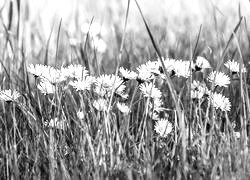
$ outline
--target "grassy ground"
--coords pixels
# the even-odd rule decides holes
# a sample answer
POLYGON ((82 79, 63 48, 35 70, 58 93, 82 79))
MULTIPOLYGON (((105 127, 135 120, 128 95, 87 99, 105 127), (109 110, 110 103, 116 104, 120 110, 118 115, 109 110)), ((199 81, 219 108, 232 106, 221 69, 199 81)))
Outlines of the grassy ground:
MULTIPOLYGON (((249 117, 250 111, 249 88, 249 37, 247 4, 235 4, 225 9, 227 5, 212 3, 199 4, 197 13, 189 14, 189 5, 175 7, 160 1, 158 5, 141 6, 142 14, 134 1, 121 4, 113 2, 96 5, 90 2, 87 3, 89 8, 101 7, 94 19, 88 12, 88 18, 84 20, 80 7, 85 6, 76 1, 68 17, 44 20, 44 16, 38 16, 29 1, 6 1, 0 5, 0 68, 1 90, 9 89, 18 91, 21 96, 17 99, 6 100, 0 92, 0 173, 1 179, 140 179, 250 179, 250 158, 248 150, 249 117), (31 74, 29 68, 31 63, 50 65, 60 70, 71 64, 82 64, 90 74, 86 77, 99 77, 103 74, 114 74, 122 77, 118 70, 121 66, 139 73, 136 68, 149 60, 156 61, 161 57, 165 57, 195 61, 198 56, 204 56, 212 67, 201 72, 191 72, 192 76, 184 77, 172 76, 168 69, 160 64, 162 71, 160 77, 150 71, 153 78, 149 80, 161 91, 161 110, 156 110, 156 99, 152 98, 156 93, 151 89, 148 98, 142 90, 142 80, 146 75, 115 86, 109 78, 107 84, 111 82, 112 86, 103 96, 97 90, 98 83, 92 83, 89 89, 77 91, 70 83, 73 79, 67 79, 62 82, 50 83, 52 93, 46 93, 50 88, 41 91, 42 78, 31 74), (231 105, 230 111, 217 109, 208 96, 199 100, 191 98, 191 83, 194 79, 201 81, 213 92, 220 93, 229 98, 231 105), (221 87, 208 81, 208 75, 213 69, 229 75, 231 83, 226 87, 221 87), (232 58, 246 67, 247 72, 232 74, 223 64, 232 58), (159 134, 155 129, 160 117, 172 124, 171 132, 159 134), (102 24, 101 32, 95 38, 91 29, 96 22, 102 24), (124 98, 116 91, 124 85, 129 98, 124 98), (129 112, 123 113, 116 104, 125 103, 129 108, 129 112), (104 100, 103 106, 99 101, 99 107, 95 106, 98 99, 104 100), (87 30, 82 27, 87 21, 87 30), (52 123, 55 118, 61 123, 52 123), (180 15, 174 14, 179 8, 180 15), (163 5, 159 9, 151 7, 163 5), (170 11, 163 12, 170 6, 170 11), (158 118, 153 117, 156 112, 158 118), (100 38, 104 44, 100 43, 100 38)), ((62 14, 67 14, 68 10, 62 10, 62 14)))

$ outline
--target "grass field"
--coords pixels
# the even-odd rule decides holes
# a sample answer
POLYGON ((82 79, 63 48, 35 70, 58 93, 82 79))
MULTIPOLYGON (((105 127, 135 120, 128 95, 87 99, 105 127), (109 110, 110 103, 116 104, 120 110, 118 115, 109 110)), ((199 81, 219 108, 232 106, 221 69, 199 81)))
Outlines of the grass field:
POLYGON ((26 0, 1 0, 0 5, 0 121, 0 179, 165 179, 250 179, 250 162, 249 143, 250 121, 249 78, 250 38, 249 33, 250 3, 246 1, 221 0, 220 2, 195 0, 191 3, 184 0, 131 1, 71 0, 36 1, 26 0))

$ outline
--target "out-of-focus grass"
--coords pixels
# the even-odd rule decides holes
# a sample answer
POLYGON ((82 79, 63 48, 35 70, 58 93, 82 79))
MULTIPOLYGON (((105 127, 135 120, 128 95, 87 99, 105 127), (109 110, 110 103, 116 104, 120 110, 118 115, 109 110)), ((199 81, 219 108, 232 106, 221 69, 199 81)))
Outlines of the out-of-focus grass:
MULTIPOLYGON (((120 45, 122 40, 124 23, 127 1, 122 2, 113 0, 79 1, 61 1, 57 0, 49 1, 20 1, 20 17, 18 13, 18 0, 14 1, 5 0, 0 2, 0 35, 1 89, 14 88, 21 90, 28 108, 1 103, 1 142, 5 142, 0 151, 0 167, 3 173, 2 177, 27 178, 43 179, 56 177, 70 179, 117 177, 131 179, 139 177, 179 179, 184 178, 201 179, 230 178, 249 179, 249 154, 243 132, 241 141, 235 140, 230 134, 225 137, 219 133, 209 134, 202 132, 192 146, 188 145, 183 133, 187 132, 182 124, 180 134, 176 134, 167 142, 161 140, 141 144, 138 136, 142 133, 137 127, 141 122, 139 117, 144 113, 144 102, 137 103, 131 118, 134 123, 131 129, 136 132, 129 134, 117 132, 116 126, 116 119, 123 120, 129 119, 119 114, 110 114, 112 133, 109 142, 99 129, 98 125, 106 116, 91 109, 86 104, 90 104, 91 94, 83 94, 80 99, 76 94, 69 91, 67 95, 58 93, 52 101, 49 96, 43 96, 39 94, 25 68, 28 63, 46 63, 59 67, 63 64, 79 63, 84 65, 89 64, 92 76, 101 73, 114 73, 117 65, 120 45), (99 53, 91 48, 90 42, 86 42, 86 34, 81 33, 81 26, 86 22, 90 23, 93 17, 93 21, 102 24, 103 32, 102 37, 107 45, 107 50, 103 53, 99 53), (43 122, 51 118, 58 112, 62 111, 69 120, 70 124, 67 132, 44 130, 43 122), (78 121, 76 106, 86 109, 86 121, 78 121), (105 144, 111 142, 113 153, 105 144), (138 143, 141 150, 138 154, 138 143), (54 171, 55 166, 59 168, 54 171), (61 27, 59 32, 60 19, 61 27)), ((221 59, 222 53, 237 23, 244 16, 236 33, 238 44, 235 38, 230 42, 224 58, 233 58, 240 59, 240 50, 246 67, 248 65, 249 51, 248 22, 250 11, 248 10, 249 2, 245 1, 197 1, 188 2, 184 0, 174 1, 165 1, 161 0, 153 1, 148 0, 139 2, 155 39, 163 56, 172 57, 178 59, 189 59, 198 55, 202 55, 209 59, 215 69, 221 59), (196 51, 192 55, 200 26, 201 32, 196 51)), ((134 70, 141 63, 157 57, 155 50, 149 37, 134 1, 131 1, 125 40, 120 65, 134 70)), ((237 130, 242 130, 242 116, 248 114, 237 108, 242 104, 237 82, 226 93, 230 96, 233 106, 228 118, 237 120, 237 130)), ((174 84, 178 95, 183 90, 182 82, 175 80, 174 84)), ((167 93, 164 97, 165 104, 174 107, 174 102, 168 102, 171 96, 167 93)), ((178 118, 174 114, 170 114, 172 122, 178 118)), ((244 89, 243 97, 247 97, 248 89, 244 89)), ((195 111, 193 119, 200 120, 195 111)), ((190 112, 185 108, 181 113, 190 112)), ((130 94, 134 93, 131 87, 130 94)), ((141 97, 135 97, 136 101, 141 97)))

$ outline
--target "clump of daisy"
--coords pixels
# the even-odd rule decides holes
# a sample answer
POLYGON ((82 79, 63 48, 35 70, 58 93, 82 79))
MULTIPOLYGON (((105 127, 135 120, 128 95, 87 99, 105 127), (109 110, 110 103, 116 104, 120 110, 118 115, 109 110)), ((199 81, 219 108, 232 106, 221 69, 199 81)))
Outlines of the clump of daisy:
POLYGON ((206 58, 199 56, 197 56, 195 64, 193 64, 193 70, 196 71, 202 71, 204 69, 211 68, 210 64, 206 58))
POLYGON ((209 95, 209 91, 205 84, 198 81, 196 81, 194 80, 191 85, 191 98, 194 99, 200 99, 205 95, 209 95))
POLYGON ((119 71, 124 80, 124 81, 133 80, 131 79, 136 79, 138 75, 133 71, 128 70, 122 67, 121 68, 120 66, 119 71))
POLYGON ((146 81, 150 81, 150 80, 154 79, 154 76, 151 72, 150 66, 149 68, 146 64, 143 64, 138 67, 137 68, 138 74, 137 81, 140 83, 142 83, 146 81))
POLYGON ((108 106, 108 104, 107 100, 103 99, 104 98, 100 98, 96 100, 93 102, 93 107, 99 111, 106 111, 108 106))
POLYGON ((82 79, 78 79, 74 81, 70 81, 69 84, 70 85, 78 91, 90 90, 91 89, 91 85, 93 84, 95 80, 94 77, 90 76, 87 76, 82 79))
MULTIPOLYGON (((233 74, 239 73, 240 71, 240 64, 236 61, 233 59, 234 60, 229 60, 224 64, 232 73, 233 74)), ((242 64, 242 67, 241 72, 245 73, 246 71, 246 67, 245 69, 244 64, 242 64)))
POLYGON ((55 85, 53 84, 49 81, 45 79, 41 79, 41 80, 37 86, 37 87, 41 92, 42 93, 46 95, 47 94, 54 94, 56 89, 55 85))
POLYGON ((46 126, 57 129, 64 130, 66 126, 66 121, 64 120, 59 120, 59 118, 55 117, 57 118, 52 119, 47 123, 45 123, 46 126))
POLYGON ((139 86, 139 88, 142 93, 144 97, 152 97, 150 98, 156 99, 161 98, 162 93, 161 92, 158 88, 156 88, 154 84, 150 82, 151 83, 144 83, 139 86))
POLYGON ((155 124, 154 129, 158 135, 159 133, 159 135, 164 138, 167 137, 168 134, 171 133, 171 132, 173 128, 172 122, 171 124, 167 119, 159 119, 161 120, 157 120, 155 124))
POLYGON ((110 96, 113 88, 114 88, 115 91, 113 91, 119 95, 123 95, 126 87, 124 84, 123 80, 118 76, 116 78, 116 76, 112 74, 113 75, 108 75, 104 74, 96 78, 95 85, 96 85, 95 90, 96 93, 100 96, 106 96, 104 95, 110 96))
POLYGON ((116 106, 117 105, 118 110, 125 114, 128 114, 130 112, 130 108, 128 107, 129 106, 124 103, 117 102, 116 106))
POLYGON ((213 105, 213 107, 215 107, 217 109, 221 109, 223 111, 230 111, 231 107, 231 101, 230 103, 229 98, 226 97, 219 93, 215 93, 217 92, 213 93, 211 97, 211 101, 213 105))
POLYGON ((0 99, 7 102, 15 101, 20 97, 20 93, 18 91, 9 89, 8 90, 4 90, 0 91, 0 99))
MULTIPOLYGON (((175 59, 165 58, 164 57, 163 63, 166 69, 166 71, 170 74, 170 78, 171 77, 175 75, 175 70, 174 72, 175 66, 176 59, 175 61, 175 59)), ((161 61, 159 59, 158 61, 159 66, 159 70, 161 74, 161 76, 162 74, 164 78, 164 73, 161 61)))
POLYGON ((228 87, 229 83, 230 85, 230 80, 229 76, 222 72, 218 72, 215 71, 211 72, 208 76, 208 80, 212 83, 214 80, 215 85, 218 86, 224 87, 228 87))
POLYGON ((45 65, 37 64, 36 65, 30 64, 27 68, 28 72, 32 74, 36 77, 37 77, 48 80, 49 81, 52 83, 59 83, 67 79, 65 75, 61 70, 57 69, 53 68, 55 67, 45 65))
POLYGON ((79 65, 70 65, 66 67, 62 68, 61 69, 62 74, 65 76, 70 78, 81 79, 85 78, 88 74, 88 72, 84 66, 77 64, 79 65))
POLYGON ((27 71, 32 74, 36 77, 40 77, 43 76, 44 72, 47 72, 49 68, 48 66, 40 64, 34 64, 36 65, 32 64, 29 64, 28 68, 27 66, 27 71))
POLYGON ((187 61, 177 60, 179 61, 175 61, 174 68, 175 75, 178 77, 182 77, 187 78, 190 76, 191 70, 190 63, 191 62, 187 61))

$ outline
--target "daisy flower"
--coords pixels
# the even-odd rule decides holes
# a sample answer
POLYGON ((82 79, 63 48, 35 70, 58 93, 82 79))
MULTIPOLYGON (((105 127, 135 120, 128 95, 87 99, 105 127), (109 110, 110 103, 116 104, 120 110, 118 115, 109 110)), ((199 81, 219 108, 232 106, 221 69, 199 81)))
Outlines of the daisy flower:
POLYGON ((42 75, 47 72, 48 72, 50 67, 45 65, 37 64, 33 65, 35 64, 29 64, 28 68, 27 66, 27 71, 32 74, 36 77, 44 76, 42 75))
POLYGON ((106 96, 104 95, 110 96, 112 91, 114 85, 115 94, 116 93, 122 95, 126 87, 124 84, 123 80, 118 76, 116 78, 116 76, 112 74, 113 75, 108 75, 104 74, 96 78, 95 85, 96 85, 95 90, 96 93, 101 96, 106 96))
POLYGON ((215 71, 211 72, 208 76, 208 80, 212 83, 214 80, 215 85, 218 86, 224 87, 228 87, 229 83, 230 85, 230 80, 229 76, 222 72, 218 72, 215 71))
POLYGON ((174 68, 175 75, 178 77, 182 77, 187 78, 189 77, 191 72, 190 63, 191 62, 187 61, 177 60, 179 61, 175 61, 174 68))
POLYGON ((53 118, 55 119, 51 119, 48 123, 45 123, 45 125, 50 127, 52 128, 61 129, 59 130, 64 130, 66 126, 66 121, 64 120, 60 120, 57 118, 53 118))
MULTIPOLYGON (((234 60, 231 60, 227 61, 224 65, 233 73, 239 73, 240 71, 240 64, 233 59, 234 60)), ((244 64, 242 64, 242 67, 241 72, 245 73, 246 71, 246 67, 245 69, 244 64)))
POLYGON ((99 111, 106 111, 108 106, 108 104, 107 100, 106 100, 102 98, 99 99, 94 101, 93 103, 93 107, 99 111))
POLYGON ((207 68, 211 68, 210 64, 207 59, 203 58, 205 57, 197 56, 196 62, 197 63, 193 64, 193 69, 196 71, 200 71, 207 68))
POLYGON ((138 76, 137 78, 138 82, 142 83, 143 82, 148 81, 154 78, 154 75, 152 74, 150 69, 147 69, 149 68, 145 65, 147 64, 144 64, 140 65, 138 68, 137 66, 138 76))
POLYGON ((148 61, 145 63, 146 69, 148 69, 148 71, 155 75, 159 75, 160 73, 160 69, 159 71, 160 65, 158 61, 148 61))
POLYGON ((8 90, 4 90, 0 91, 0 99, 7 102, 14 101, 15 101, 20 97, 20 93, 15 90, 11 91, 13 90, 9 89, 8 90))
POLYGON ((79 79, 74 81, 70 81, 69 84, 70 85, 78 91, 90 90, 91 88, 91 86, 94 81, 94 77, 90 76, 87 76, 83 79, 79 79))
POLYGON ((133 71, 128 70, 122 67, 121 68, 120 66, 119 71, 124 80, 124 81, 133 80, 131 79, 136 79, 137 77, 137 73, 136 73, 133 71))
POLYGON ((70 65, 64 68, 61 68, 61 71, 64 76, 71 78, 81 79, 85 78, 88 74, 88 72, 85 67, 84 67, 81 65, 70 65))
MULTIPOLYGON (((165 67, 168 73, 169 71, 169 73, 173 71, 174 71, 175 64, 176 60, 175 59, 165 58, 163 61, 165 67)), ((158 59, 158 62, 161 66, 161 63, 158 59)), ((160 73, 163 73, 163 69, 159 70, 162 72, 160 73)), ((162 66, 161 67, 162 69, 162 66)))
POLYGON ((221 109, 223 111, 230 111, 231 107, 231 101, 230 103, 229 98, 226 97, 219 93, 213 93, 211 97, 211 101, 213 105, 216 109, 221 109))
POLYGON ((161 119, 157 121, 156 122, 154 128, 154 129, 158 135, 159 134, 161 137, 165 137, 163 138, 167 137, 168 134, 171 133, 171 132, 173 128, 172 122, 171 124, 167 119, 161 119))
POLYGON ((128 114, 130 112, 130 108, 124 103, 117 102, 117 104, 116 104, 119 111, 123 112, 121 113, 128 114))
POLYGON ((140 90, 144 96, 145 97, 150 97, 154 99, 156 99, 160 98, 162 94, 160 90, 159 89, 155 87, 153 83, 144 83, 140 85, 139 88, 140 90))
POLYGON ((46 95, 47 94, 53 94, 55 93, 55 89, 56 89, 54 84, 53 84, 49 81, 45 79, 42 79, 37 86, 37 87, 41 92, 42 93, 46 95))

